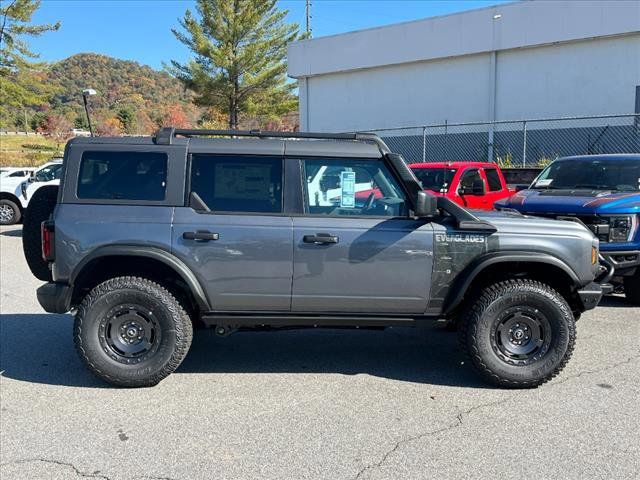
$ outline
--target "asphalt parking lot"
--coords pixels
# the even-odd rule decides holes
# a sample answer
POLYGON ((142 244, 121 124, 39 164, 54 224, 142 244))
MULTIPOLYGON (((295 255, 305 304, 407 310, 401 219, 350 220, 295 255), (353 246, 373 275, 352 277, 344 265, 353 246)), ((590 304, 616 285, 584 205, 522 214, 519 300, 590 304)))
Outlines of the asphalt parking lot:
POLYGON ((40 282, 31 275, 21 254, 21 227, 0 227, 0 465, 1 479, 228 479, 271 478, 275 479, 484 478, 640 478, 640 308, 632 308, 616 297, 608 298, 601 307, 584 315, 578 324, 577 349, 563 374, 537 390, 511 391, 489 388, 477 379, 457 348, 455 335, 435 326, 425 330, 349 331, 332 330, 241 333, 220 339, 210 331, 197 331, 191 351, 180 369, 153 389, 115 389, 94 378, 80 363, 72 344, 72 316, 44 314, 34 296, 40 282))

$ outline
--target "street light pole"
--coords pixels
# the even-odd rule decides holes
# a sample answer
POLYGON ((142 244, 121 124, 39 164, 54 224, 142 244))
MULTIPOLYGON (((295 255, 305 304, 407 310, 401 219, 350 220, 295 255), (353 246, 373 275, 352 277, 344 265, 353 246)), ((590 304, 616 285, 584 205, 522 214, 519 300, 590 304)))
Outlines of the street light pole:
POLYGON ((96 95, 97 92, 93 89, 84 89, 82 92, 85 111, 87 118, 91 137, 95 136, 94 135, 90 117, 88 106, 88 99, 87 101, 88 96, 96 95))

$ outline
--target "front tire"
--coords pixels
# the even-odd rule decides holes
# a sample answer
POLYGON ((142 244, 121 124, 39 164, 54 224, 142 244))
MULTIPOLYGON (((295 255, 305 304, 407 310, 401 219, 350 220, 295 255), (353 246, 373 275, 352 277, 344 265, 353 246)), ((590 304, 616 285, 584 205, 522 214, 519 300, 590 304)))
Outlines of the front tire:
POLYGON ((633 276, 624 277, 624 289, 626 300, 630 303, 634 305, 640 305, 640 268, 639 266, 633 276))
POLYGON ((519 388, 534 388, 546 382, 558 374, 565 366, 572 354, 576 335, 574 318, 571 309, 563 297, 548 285, 528 279, 518 279, 500 282, 485 288, 471 307, 461 325, 460 334, 461 343, 476 370, 486 381, 500 387, 519 388))
POLYGON ((8 199, 0 199, 0 225, 11 225, 15 224, 19 222, 21 218, 21 211, 16 203, 8 199))
POLYGON ((189 349, 193 335, 191 319, 174 296, 158 284, 146 279, 135 277, 118 277, 106 281, 93 289, 79 306, 74 325, 74 340, 79 355, 89 369, 98 377, 116 386, 129 387, 143 387, 156 385, 175 370, 181 364, 189 349))

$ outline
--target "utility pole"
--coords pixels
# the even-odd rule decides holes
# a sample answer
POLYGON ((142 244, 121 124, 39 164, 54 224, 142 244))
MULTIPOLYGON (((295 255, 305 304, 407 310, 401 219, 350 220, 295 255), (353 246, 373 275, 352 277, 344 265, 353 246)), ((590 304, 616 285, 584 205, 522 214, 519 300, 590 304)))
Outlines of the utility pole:
POLYGON ((312 19, 311 12, 311 0, 306 0, 305 10, 306 18, 306 31, 307 37, 311 38, 311 17, 312 19))

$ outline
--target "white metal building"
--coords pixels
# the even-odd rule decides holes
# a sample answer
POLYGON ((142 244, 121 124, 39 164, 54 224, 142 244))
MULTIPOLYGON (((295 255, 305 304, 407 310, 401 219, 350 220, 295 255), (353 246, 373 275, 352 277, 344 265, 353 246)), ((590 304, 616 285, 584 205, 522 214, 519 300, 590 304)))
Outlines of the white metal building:
POLYGON ((289 48, 289 75, 299 80, 301 130, 326 131, 348 131, 450 122, 481 122, 499 120, 633 113, 640 110, 640 1, 553 1, 533 0, 513 3, 292 43, 289 48))

